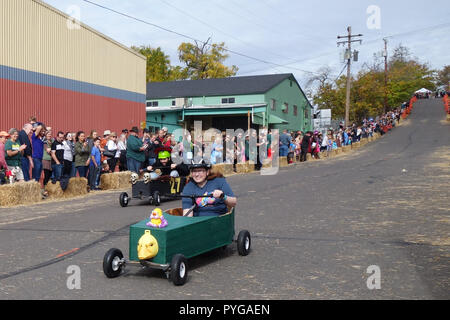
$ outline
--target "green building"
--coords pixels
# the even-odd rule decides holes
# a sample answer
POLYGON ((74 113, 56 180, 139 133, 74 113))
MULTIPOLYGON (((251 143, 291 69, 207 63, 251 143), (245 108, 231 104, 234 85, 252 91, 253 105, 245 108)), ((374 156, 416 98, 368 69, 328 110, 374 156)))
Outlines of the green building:
POLYGON ((265 126, 271 129, 304 130, 312 130, 312 107, 292 73, 267 75, 234 77, 216 79, 186 80, 167 82, 153 82, 147 83, 147 109, 146 126, 153 132, 163 127, 167 127, 170 132, 179 128, 184 128, 190 131, 194 129, 194 121, 201 120, 203 130, 214 128, 223 131, 227 129, 240 129, 247 130, 249 126, 255 129, 265 126))

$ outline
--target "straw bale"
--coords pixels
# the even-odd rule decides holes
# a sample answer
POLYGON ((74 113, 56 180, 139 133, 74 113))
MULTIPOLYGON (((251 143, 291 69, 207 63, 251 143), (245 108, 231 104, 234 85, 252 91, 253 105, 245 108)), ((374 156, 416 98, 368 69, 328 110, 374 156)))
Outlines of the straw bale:
POLYGON ((236 166, 236 172, 239 173, 248 173, 252 171, 253 171, 254 167, 254 163, 251 163, 249 160, 248 162, 242 163, 237 163, 236 166))
POLYGON ((57 198, 62 198, 64 193, 64 192, 61 188, 59 181, 57 181, 54 185, 51 180, 46 184, 45 189, 48 193, 48 198, 52 199, 57 198))
POLYGON ((283 156, 280 156, 279 159, 279 167, 284 167, 288 166, 288 164, 287 157, 283 156))
POLYGON ((347 152, 351 151, 352 147, 353 146, 347 145, 346 145, 342 147, 342 152, 346 153, 347 152))
POLYGON ((224 175, 225 171, 224 164, 214 164, 216 165, 212 165, 211 172, 211 173, 216 174, 216 173, 224 175))
POLYGON ((119 187, 120 189, 131 188, 131 171, 124 171, 122 172, 118 172, 114 173, 118 176, 119 183, 119 187))
POLYGON ((99 186, 102 190, 117 189, 119 188, 119 176, 114 173, 105 173, 100 176, 100 186, 99 186))
POLYGON ((87 194, 87 184, 88 182, 86 178, 80 177, 71 177, 67 187, 65 191, 64 189, 63 196, 65 198, 69 198, 73 197, 87 194))
POLYGON ((29 204, 38 202, 42 200, 41 192, 41 188, 39 183, 33 180, 34 181, 22 182, 18 183, 1 185, 0 188, 0 206, 12 206, 24 204, 29 204))

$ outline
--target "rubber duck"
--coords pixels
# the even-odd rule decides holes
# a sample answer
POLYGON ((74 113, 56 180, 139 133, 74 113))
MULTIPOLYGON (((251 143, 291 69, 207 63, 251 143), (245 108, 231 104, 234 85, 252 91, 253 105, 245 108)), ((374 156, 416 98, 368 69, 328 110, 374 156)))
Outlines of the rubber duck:
POLYGON ((148 226, 159 228, 163 228, 167 226, 168 224, 167 220, 164 217, 160 208, 155 208, 151 213, 150 217, 150 221, 145 224, 148 226))

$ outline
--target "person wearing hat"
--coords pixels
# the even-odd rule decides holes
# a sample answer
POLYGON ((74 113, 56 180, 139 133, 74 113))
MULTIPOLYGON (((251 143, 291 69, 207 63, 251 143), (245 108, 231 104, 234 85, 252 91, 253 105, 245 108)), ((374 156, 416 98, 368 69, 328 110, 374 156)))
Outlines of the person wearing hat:
POLYGON ((5 158, 5 145, 6 141, 10 136, 7 132, 3 131, 1 131, 0 134, 0 170, 5 169, 3 170, 7 170, 8 168, 5 158))
POLYGON ((144 163, 145 159, 145 151, 149 145, 143 143, 142 139, 138 138, 139 129, 135 126, 130 130, 130 134, 127 141, 127 166, 128 170, 137 173, 139 173, 144 163))
POLYGON ((221 173, 211 173, 211 165, 206 163, 202 158, 199 162, 193 162, 190 167, 191 177, 190 181, 185 186, 181 195, 189 196, 198 195, 204 195, 204 197, 194 199, 187 197, 183 197, 182 201, 183 215, 191 216, 216 216, 224 214, 228 212, 228 208, 236 207, 237 200, 231 188, 221 173))
POLYGON ((114 172, 118 161, 120 156, 120 151, 118 150, 117 141, 117 134, 114 132, 112 132, 109 137, 109 139, 104 149, 104 156, 105 156, 109 166, 111 172, 114 172))
POLYGON ((106 144, 108 143, 111 133, 111 131, 109 130, 105 130, 103 134, 103 138, 101 138, 100 143, 100 150, 102 154, 101 159, 102 162, 108 159, 103 153, 104 152, 106 148, 106 144))
POLYGON ((152 180, 156 179, 162 175, 168 175, 172 177, 187 176, 189 175, 189 169, 187 165, 183 163, 177 164, 173 163, 171 159, 171 150, 168 148, 160 148, 156 150, 158 154, 158 158, 154 164, 147 167, 145 171, 150 172, 150 176, 152 180), (155 171, 159 169, 159 173, 155 171))

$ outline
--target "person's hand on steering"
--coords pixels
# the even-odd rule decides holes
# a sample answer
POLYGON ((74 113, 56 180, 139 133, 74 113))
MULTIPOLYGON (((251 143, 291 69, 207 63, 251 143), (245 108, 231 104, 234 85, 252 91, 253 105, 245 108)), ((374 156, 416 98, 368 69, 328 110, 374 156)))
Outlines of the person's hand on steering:
POLYGON ((218 189, 214 190, 212 194, 214 198, 222 198, 224 194, 222 190, 216 190, 218 189))

